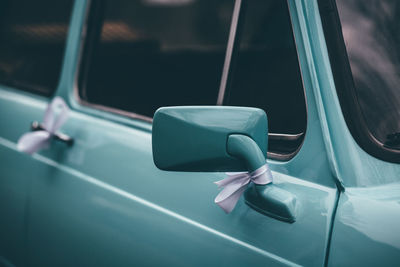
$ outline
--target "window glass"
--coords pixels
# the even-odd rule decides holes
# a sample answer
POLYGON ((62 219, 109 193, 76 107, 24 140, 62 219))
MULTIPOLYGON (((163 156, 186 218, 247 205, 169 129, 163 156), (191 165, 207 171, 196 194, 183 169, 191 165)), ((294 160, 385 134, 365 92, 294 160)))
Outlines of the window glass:
POLYGON ((60 74, 66 39, 73 1, 71 0, 37 0, 33 1, 29 0, 2 0, 0 3, 0 83, 10 86, 14 86, 26 90, 49 96, 53 93, 57 86, 60 74))
POLYGON ((93 30, 91 53, 86 69, 86 77, 81 77, 81 97, 86 101, 116 108, 152 117, 156 109, 161 106, 176 105, 215 105, 217 98, 229 32, 234 0, 135 0, 131 1, 115 0, 102 2, 98 17, 91 18, 93 22, 92 27, 101 27, 97 32, 93 30))
POLYGON ((235 57, 233 57, 232 78, 226 91, 224 105, 247 106, 262 108, 268 116, 269 128, 269 152, 292 155, 300 147, 306 130, 307 116, 304 91, 287 2, 281 1, 250 0, 245 2, 241 19, 242 26, 239 37, 239 48, 235 57))
POLYGON ((370 132, 376 139, 387 147, 400 149, 400 33, 400 2, 396 0, 370 0, 366 6, 365 1, 357 0, 337 0, 337 6, 342 26, 342 30, 353 78, 357 100, 363 117, 370 132))
POLYGON ((237 59, 233 68, 233 77, 231 85, 226 92, 224 104, 230 105, 258 107, 265 110, 268 116, 270 133, 297 134, 304 133, 306 128, 306 110, 304 93, 297 55, 288 8, 286 1, 251 0, 247 2, 243 9, 245 13, 243 17, 243 26, 237 59))
POLYGON ((297 150, 302 142, 306 127, 306 110, 304 93, 287 1, 281 0, 243 0, 238 27, 237 36, 230 66, 223 66, 226 56, 235 0, 152 0, 116 1, 93 1, 89 18, 88 37, 85 47, 79 80, 79 96, 86 102, 131 112, 151 118, 157 108, 164 106, 179 105, 216 105, 219 93, 223 69, 231 71, 227 85, 221 92, 225 92, 222 104, 258 107, 264 109, 268 115, 269 125, 269 151, 289 154, 297 150))

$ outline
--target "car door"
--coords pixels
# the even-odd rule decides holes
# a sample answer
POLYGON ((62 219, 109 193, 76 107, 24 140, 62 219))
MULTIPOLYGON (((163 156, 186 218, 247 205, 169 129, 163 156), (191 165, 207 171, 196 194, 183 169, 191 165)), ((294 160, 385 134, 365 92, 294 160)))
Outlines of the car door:
POLYGON ((31 121, 40 120, 49 98, 55 91, 60 76, 69 17, 71 13, 72 2, 61 3, 57 5, 50 1, 1 1, 0 8, 0 152, 0 266, 24 266, 26 262, 27 247, 26 245, 27 215, 29 200, 28 195, 32 179, 45 176, 45 165, 30 157, 19 153, 16 149, 16 143, 21 133, 29 131, 31 121))
POLYGON ((328 250, 333 214, 338 195, 326 147, 326 137, 323 133, 310 67, 307 62, 308 50, 301 3, 293 1, 255 1, 244 9, 242 1, 164 1, 100 2, 90 5, 85 1, 75 1, 60 82, 55 94, 64 98, 72 110, 61 131, 75 140, 73 146, 54 141, 49 148, 33 156, 21 155, 16 149, 16 141, 27 129, 31 120, 41 120, 46 101, 6 89, 2 89, 3 108, 16 117, 25 117, 3 135, 4 157, 11 161, 14 155, 38 167, 32 168, 22 160, 23 169, 12 165, 4 166, 5 172, 14 172, 21 176, 27 171, 32 174, 26 213, 28 220, 26 227, 27 263, 34 266, 87 265, 199 265, 302 265, 315 266, 324 264, 328 250), (257 106, 266 110, 271 126, 269 157, 268 163, 273 171, 275 185, 290 193, 296 201, 295 222, 289 223, 266 216, 252 209, 241 200, 231 214, 227 215, 212 202, 218 192, 214 182, 225 177, 225 173, 178 173, 158 170, 153 162, 151 150, 151 117, 155 107, 170 105, 224 104, 257 106), (247 16, 250 24, 241 19, 247 16))

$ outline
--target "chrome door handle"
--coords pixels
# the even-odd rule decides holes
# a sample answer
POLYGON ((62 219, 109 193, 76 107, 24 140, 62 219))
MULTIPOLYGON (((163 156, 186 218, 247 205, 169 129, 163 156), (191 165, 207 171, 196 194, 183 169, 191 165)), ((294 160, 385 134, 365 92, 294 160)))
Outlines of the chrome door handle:
MULTIPOLYGON (((69 146, 72 146, 74 142, 74 139, 71 137, 65 134, 58 132, 57 132, 52 135, 55 140, 65 143, 69 146)), ((39 122, 35 121, 31 123, 31 130, 33 131, 37 131, 41 130, 46 131, 46 130, 39 122)))

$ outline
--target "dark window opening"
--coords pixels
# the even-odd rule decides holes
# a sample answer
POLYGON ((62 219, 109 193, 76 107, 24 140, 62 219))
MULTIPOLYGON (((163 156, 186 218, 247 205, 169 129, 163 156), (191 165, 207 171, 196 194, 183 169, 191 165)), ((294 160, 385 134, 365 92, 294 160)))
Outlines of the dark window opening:
POLYGON ((233 6, 233 0, 205 0, 199 1, 187 0, 161 1, 157 0, 135 1, 113 1, 102 1, 101 18, 93 18, 95 25, 102 27, 94 35, 90 61, 87 66, 87 77, 84 77, 84 87, 80 97, 87 101, 152 117, 156 109, 161 106, 184 105, 215 105, 219 87, 220 77, 223 66, 233 6))
POLYGON ((232 77, 225 94, 224 104, 229 105, 259 107, 268 114, 270 139, 269 152, 281 152, 290 153, 295 151, 301 143, 306 129, 307 117, 304 92, 297 54, 288 7, 286 1, 275 1, 251 0, 244 3, 239 36, 237 54, 232 63, 232 77))
POLYGON ((36 1, 24 0, 2 0, 0 3, 0 83, 47 96, 50 96, 56 89, 59 80, 64 52, 66 39, 73 2, 72 0, 53 1, 49 0, 40 0, 36 1))
MULTIPOLYGON (((162 106, 183 105, 216 105, 222 78, 234 8, 235 0, 163 0, 109 1, 93 1, 88 21, 88 35, 83 54, 83 59, 78 83, 80 96, 84 103, 90 103, 152 117, 156 109, 162 106)), ((223 101, 219 104, 258 107, 266 111, 269 121, 269 151, 284 159, 293 156, 302 143, 306 128, 306 107, 303 87, 287 1, 243 0, 239 24, 242 29, 237 43, 238 49, 234 49, 235 59, 231 61, 230 81, 224 89, 223 101)))

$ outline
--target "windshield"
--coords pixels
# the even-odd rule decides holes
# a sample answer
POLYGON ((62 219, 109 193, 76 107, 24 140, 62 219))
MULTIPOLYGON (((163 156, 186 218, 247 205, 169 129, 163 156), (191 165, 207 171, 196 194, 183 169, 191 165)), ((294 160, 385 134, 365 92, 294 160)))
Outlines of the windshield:
POLYGON ((337 0, 337 5, 347 52, 353 77, 358 102, 365 121, 371 133, 376 139, 387 147, 400 150, 400 25, 400 0, 372 0, 367 3, 362 0, 337 0))

